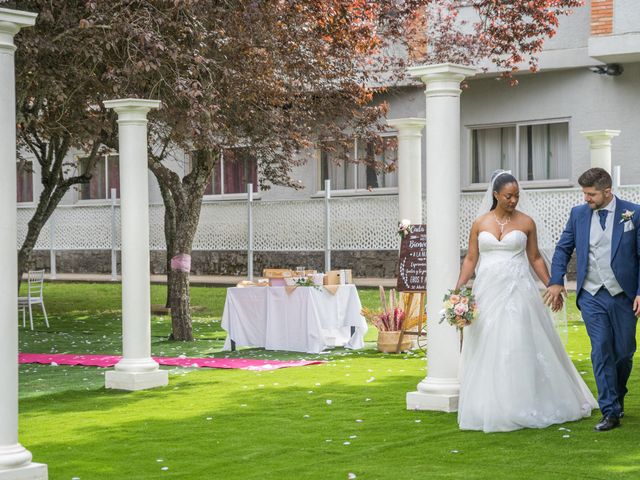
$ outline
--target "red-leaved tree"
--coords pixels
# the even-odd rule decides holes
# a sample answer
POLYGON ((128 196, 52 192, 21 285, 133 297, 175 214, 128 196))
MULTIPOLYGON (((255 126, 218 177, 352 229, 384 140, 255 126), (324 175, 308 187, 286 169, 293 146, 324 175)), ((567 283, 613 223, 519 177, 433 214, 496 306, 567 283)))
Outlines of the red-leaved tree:
MULTIPOLYGON (((52 62, 18 62, 18 87, 22 103, 36 97, 52 108, 33 110, 32 134, 48 142, 52 125, 62 124, 76 146, 86 145, 77 114, 91 116, 94 144, 112 144, 113 116, 105 116, 100 103, 106 98, 131 97, 161 99, 164 108, 150 114, 149 167, 158 181, 165 205, 165 231, 168 257, 190 255, 206 185, 223 149, 239 146, 249 148, 256 154, 261 188, 276 184, 299 187, 291 169, 308 160, 310 148, 328 138, 339 143, 354 135, 376 140, 387 105, 373 102, 374 96, 402 78, 408 62, 440 62, 473 63, 487 57, 508 74, 525 59, 533 66, 544 39, 554 33, 559 17, 581 3, 575 0, 537 0, 518 2, 487 0, 467 2, 477 15, 469 23, 459 22, 457 2, 428 0, 266 0, 213 2, 202 0, 101 0, 17 0, 6 5, 41 13, 35 29, 27 29, 17 37, 18 47, 46 53, 52 44, 56 48, 52 62), (45 85, 55 61, 59 69, 74 68, 65 85, 63 75, 57 75, 55 91, 45 85), (191 159, 184 176, 169 165, 187 157, 191 159), (67 119, 64 115, 72 103, 76 117, 67 119), (54 103, 59 94, 68 97, 67 103, 54 103), (79 89, 83 95, 71 95, 79 89)), ((189 309, 189 272, 169 271, 169 303, 172 314, 173 339, 193 339, 189 309)))

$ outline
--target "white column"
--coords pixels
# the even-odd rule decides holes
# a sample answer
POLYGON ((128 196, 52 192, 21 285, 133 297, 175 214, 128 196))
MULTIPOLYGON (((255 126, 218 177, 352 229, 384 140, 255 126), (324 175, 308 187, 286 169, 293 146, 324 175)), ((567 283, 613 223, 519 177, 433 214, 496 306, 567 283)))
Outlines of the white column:
POLYGON ((475 68, 451 64, 440 64, 413 67, 408 70, 411 76, 420 78, 426 85, 426 203, 427 251, 427 376, 418 386, 416 392, 407 393, 407 409, 434 410, 450 412, 457 410, 459 390, 458 372, 459 352, 459 336, 455 328, 446 323, 439 323, 439 313, 446 290, 455 286, 460 268, 460 242, 458 229, 460 193, 460 84, 463 78, 475 75, 475 68))
POLYGON ((123 358, 115 365, 115 370, 107 372, 105 378, 106 388, 126 390, 138 390, 168 385, 168 374, 166 370, 160 370, 158 364, 151 358, 150 335, 150 266, 149 239, 149 215, 147 157, 147 114, 151 108, 160 108, 160 101, 137 99, 119 99, 104 102, 105 107, 114 109, 118 115, 121 219, 121 258, 123 334, 123 358))
POLYGON ((16 171, 16 140, 15 91, 14 37, 22 27, 34 26, 37 14, 0 8, 0 165, 2 172, 0 176, 0 388, 0 480, 27 479, 47 479, 47 465, 32 463, 32 454, 18 442, 18 349, 17 268, 16 171))
POLYGON ((425 125, 425 120, 418 118, 387 119, 387 124, 398 131, 398 185, 399 207, 399 220, 408 219, 413 224, 422 224, 422 189, 421 146, 422 136, 421 132, 425 125))
POLYGON ((603 130, 581 131, 580 133, 590 142, 590 162, 591 168, 595 167, 599 167, 604 169, 612 175, 611 156, 611 139, 619 135, 621 130, 611 130, 605 129, 603 130))

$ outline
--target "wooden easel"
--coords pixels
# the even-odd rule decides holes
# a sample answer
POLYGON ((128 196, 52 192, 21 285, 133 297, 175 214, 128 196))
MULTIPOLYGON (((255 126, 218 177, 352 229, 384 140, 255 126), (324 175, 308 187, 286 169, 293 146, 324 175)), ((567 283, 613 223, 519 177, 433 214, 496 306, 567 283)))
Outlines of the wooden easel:
POLYGON ((426 292, 401 292, 402 298, 402 307, 406 315, 403 324, 396 349, 396 353, 399 353, 404 335, 410 335, 420 337, 426 321, 425 306, 426 292), (418 301, 417 305, 413 302, 418 301), (416 330, 412 330, 415 326, 416 330))

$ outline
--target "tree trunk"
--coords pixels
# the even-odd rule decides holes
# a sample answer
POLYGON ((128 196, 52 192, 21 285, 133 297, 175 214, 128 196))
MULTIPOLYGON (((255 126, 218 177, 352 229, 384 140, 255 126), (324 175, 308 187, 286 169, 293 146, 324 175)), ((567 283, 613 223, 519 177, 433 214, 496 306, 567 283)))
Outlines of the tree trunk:
POLYGON ((189 273, 185 272, 171 271, 171 281, 168 282, 170 293, 170 301, 172 321, 172 337, 174 340, 187 341, 194 341, 193 335, 190 311, 189 273))
POLYGON ((165 308, 170 308, 171 288, 171 260, 175 254, 176 219, 176 206, 169 188, 164 183, 158 182, 163 200, 165 210, 164 217, 164 228, 166 248, 166 263, 167 285, 165 308))
POLYGON ((178 255, 185 255, 190 257, 192 246, 199 220, 203 194, 212 171, 214 163, 218 157, 210 152, 206 152, 201 155, 192 167, 192 171, 182 179, 175 173, 160 163, 161 156, 149 155, 149 167, 154 174, 160 186, 165 206, 165 238, 167 246, 167 264, 169 268, 167 277, 168 289, 168 304, 171 309, 172 325, 171 339, 182 341, 193 341, 193 335, 190 311, 189 279, 190 269, 183 265, 179 268, 172 269, 170 264, 172 258, 178 255))
MULTIPOLYGON (((181 271, 177 269, 171 269, 168 277, 169 299, 172 321, 172 339, 176 340, 193 341, 192 322, 190 314, 189 271, 181 271)), ((177 212, 180 220, 176 223, 174 244, 174 255, 190 255, 194 237, 199 219, 200 205, 196 208, 190 202, 183 211, 177 212)))
POLYGON ((50 216, 48 212, 52 212, 51 202, 56 201, 55 207, 59 201, 59 198, 50 198, 47 190, 42 192, 35 214, 28 224, 27 234, 18 253, 18 276, 17 281, 19 290, 22 279, 22 275, 29 270, 29 262, 31 255, 39 237, 40 233, 50 216))

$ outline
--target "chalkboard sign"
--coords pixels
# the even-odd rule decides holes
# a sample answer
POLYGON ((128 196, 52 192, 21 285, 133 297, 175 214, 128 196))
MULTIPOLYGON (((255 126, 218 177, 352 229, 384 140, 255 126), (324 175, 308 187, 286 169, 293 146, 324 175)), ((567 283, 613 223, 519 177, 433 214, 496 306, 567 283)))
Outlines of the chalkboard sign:
POLYGON ((401 240, 399 260, 399 273, 397 281, 397 290, 401 292, 424 292, 426 289, 426 225, 422 224, 411 225, 412 231, 401 240))

